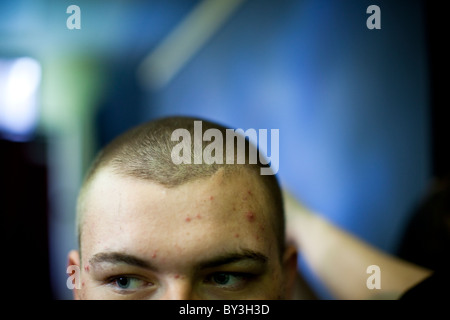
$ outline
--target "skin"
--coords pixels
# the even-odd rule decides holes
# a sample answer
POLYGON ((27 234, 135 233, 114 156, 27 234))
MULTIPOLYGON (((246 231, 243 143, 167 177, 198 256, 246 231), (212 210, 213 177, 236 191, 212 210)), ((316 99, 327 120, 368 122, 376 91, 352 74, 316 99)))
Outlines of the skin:
POLYGON ((74 289, 74 299, 275 299, 290 298, 295 281, 297 262, 295 247, 288 246, 280 256, 274 231, 271 227, 268 202, 256 176, 242 169, 238 174, 226 174, 222 169, 211 177, 193 181, 170 189, 154 183, 116 175, 107 169, 102 169, 91 185, 86 198, 81 238, 81 258, 78 251, 70 251, 68 265, 78 265, 81 271, 81 289, 74 289))

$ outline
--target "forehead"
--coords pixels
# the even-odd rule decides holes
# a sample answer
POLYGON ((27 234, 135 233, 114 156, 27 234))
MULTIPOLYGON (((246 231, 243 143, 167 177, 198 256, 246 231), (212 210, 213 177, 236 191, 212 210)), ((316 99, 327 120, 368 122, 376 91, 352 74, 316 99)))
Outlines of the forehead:
POLYGON ((231 248, 248 247, 264 251, 269 255, 274 248, 275 236, 270 224, 269 213, 269 203, 266 192, 254 175, 243 170, 237 174, 220 170, 210 177, 193 181, 174 188, 167 188, 151 182, 128 177, 122 177, 105 170, 98 173, 86 197, 83 224, 82 247, 92 252, 106 250, 135 250, 142 255, 154 255, 157 251, 180 256, 182 252, 189 254, 206 254, 212 250, 227 250, 231 248))

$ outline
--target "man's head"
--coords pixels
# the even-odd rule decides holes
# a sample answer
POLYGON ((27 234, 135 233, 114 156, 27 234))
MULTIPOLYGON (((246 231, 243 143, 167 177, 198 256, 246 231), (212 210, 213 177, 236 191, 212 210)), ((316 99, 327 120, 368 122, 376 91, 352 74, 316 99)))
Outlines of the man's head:
MULTIPOLYGON (((295 249, 284 246, 284 220, 281 193, 274 175, 260 175, 261 163, 253 164, 202 164, 174 164, 171 157, 172 150, 178 141, 171 141, 172 131, 181 128, 187 129, 194 137, 194 118, 174 117, 146 123, 122 135, 101 151, 87 176, 79 196, 77 212, 77 226, 80 250, 69 252, 69 263, 80 266, 82 287, 75 291, 75 298, 96 299, 266 299, 287 298, 296 272, 296 260, 295 249)), ((215 127, 225 135, 225 127, 203 120, 202 131, 215 127)), ((251 145, 246 143, 246 160, 251 145)), ((202 151, 209 143, 202 141, 202 151)))

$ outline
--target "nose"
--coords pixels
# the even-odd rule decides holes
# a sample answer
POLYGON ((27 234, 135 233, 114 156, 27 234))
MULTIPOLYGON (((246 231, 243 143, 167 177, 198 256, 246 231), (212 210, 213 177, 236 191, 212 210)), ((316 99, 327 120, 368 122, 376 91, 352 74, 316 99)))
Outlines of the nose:
POLYGON ((161 298, 163 300, 191 300, 195 299, 193 287, 191 283, 188 279, 181 277, 176 276, 176 278, 168 282, 166 286, 165 290, 161 298))

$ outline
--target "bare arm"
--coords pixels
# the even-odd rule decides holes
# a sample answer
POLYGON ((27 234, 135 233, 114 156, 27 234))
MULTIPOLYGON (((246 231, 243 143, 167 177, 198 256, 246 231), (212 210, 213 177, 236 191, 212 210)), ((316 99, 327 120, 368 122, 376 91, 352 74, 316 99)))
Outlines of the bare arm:
POLYGON ((287 232, 288 240, 293 242, 310 267, 337 299, 398 299, 404 292, 430 275, 432 271, 383 252, 348 233, 336 227, 319 215, 312 212, 304 207, 289 194, 285 191, 284 196, 287 220, 287 232), (377 265, 380 269, 381 289, 371 289, 366 286, 367 280, 371 275, 366 272, 368 266, 377 265))

